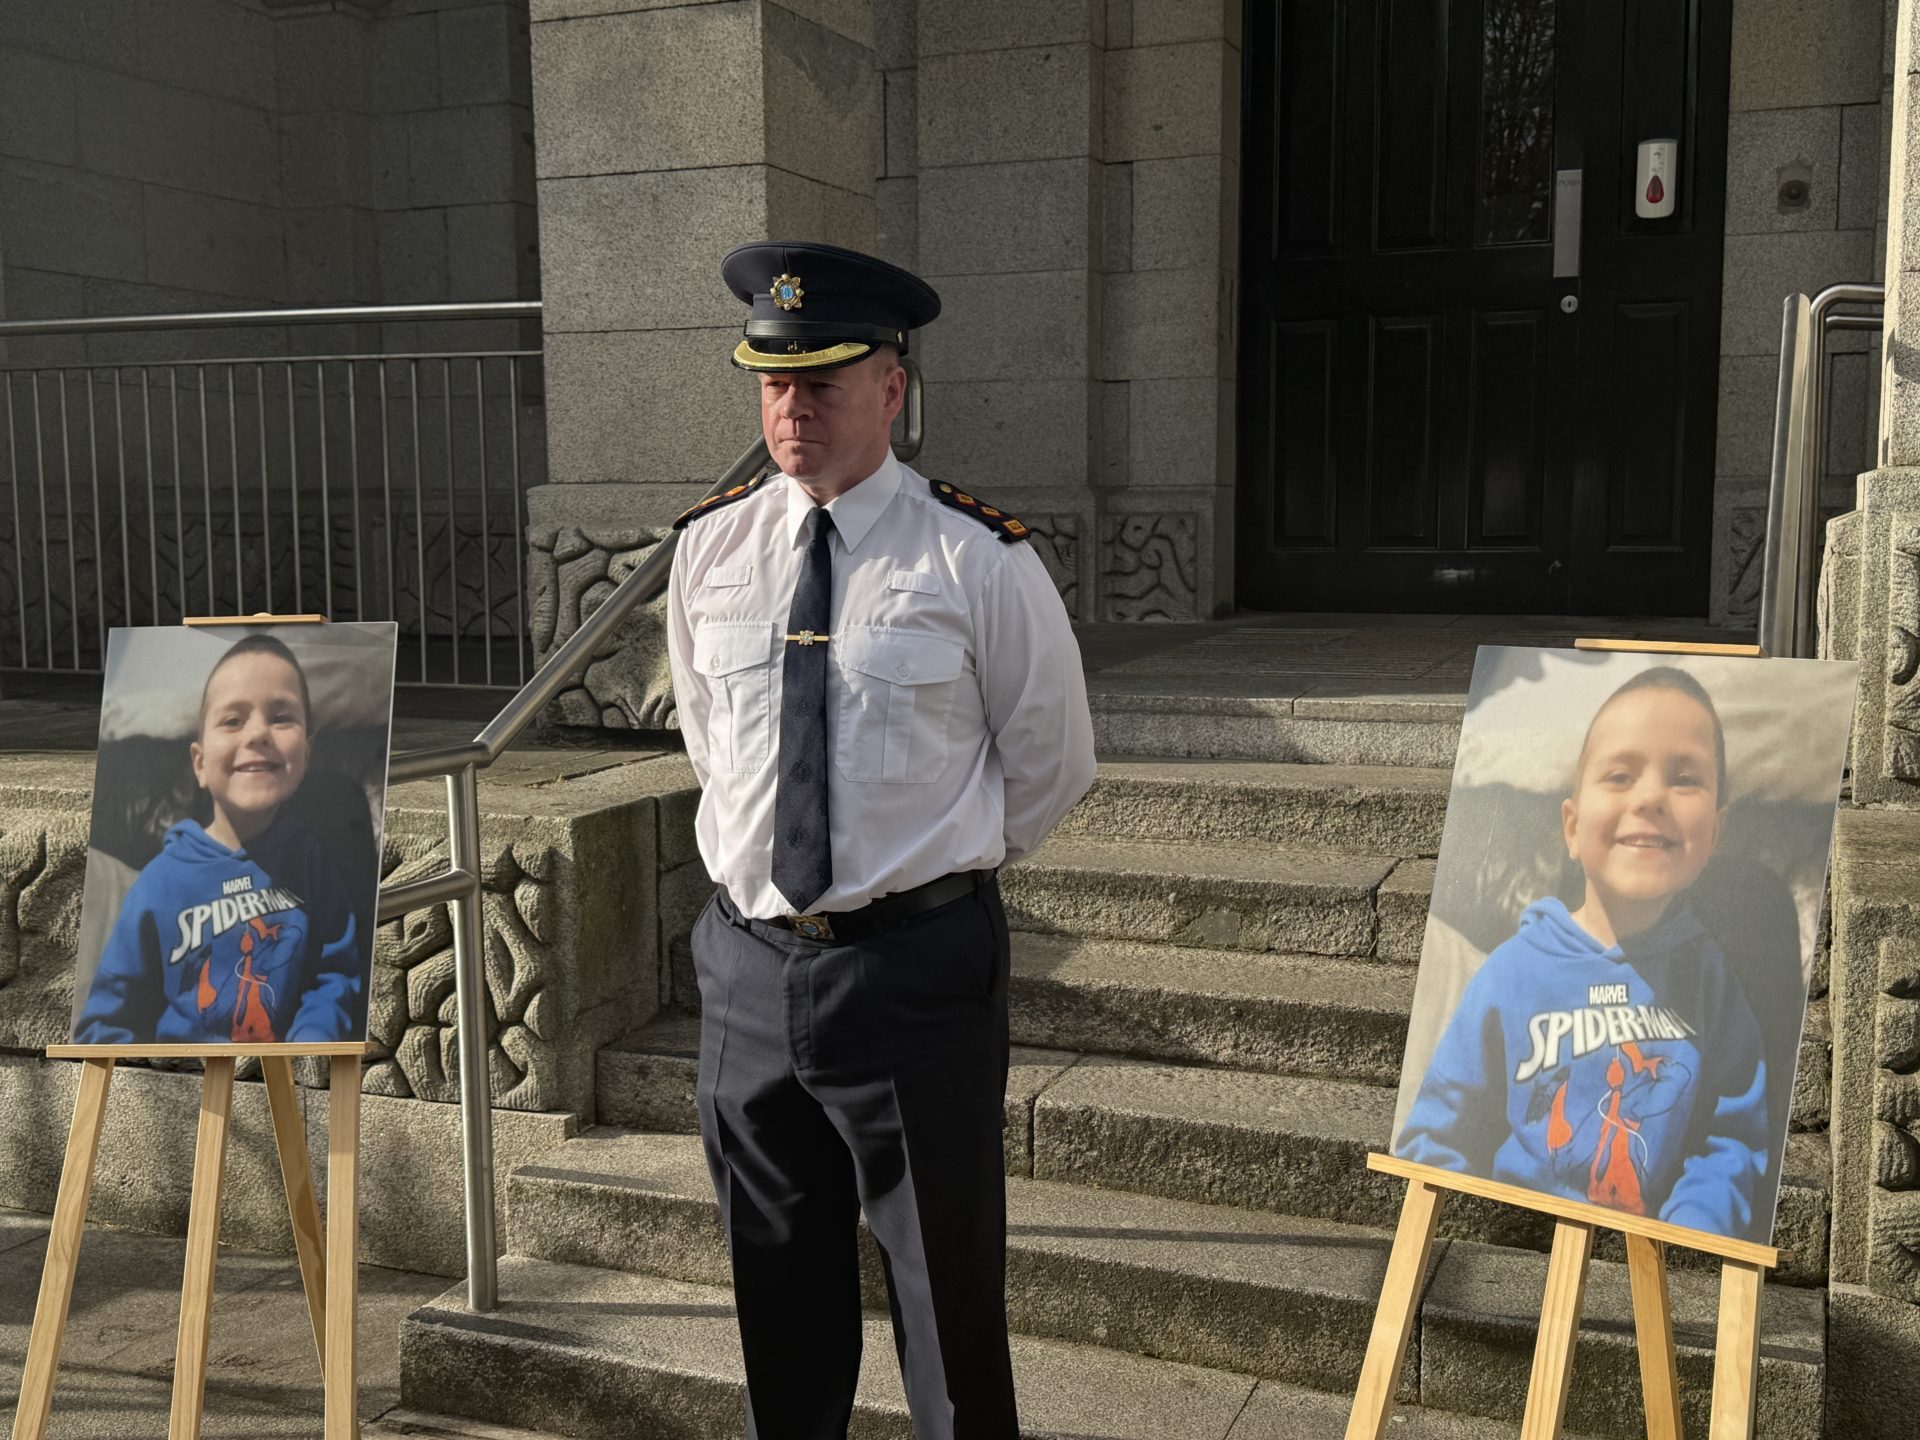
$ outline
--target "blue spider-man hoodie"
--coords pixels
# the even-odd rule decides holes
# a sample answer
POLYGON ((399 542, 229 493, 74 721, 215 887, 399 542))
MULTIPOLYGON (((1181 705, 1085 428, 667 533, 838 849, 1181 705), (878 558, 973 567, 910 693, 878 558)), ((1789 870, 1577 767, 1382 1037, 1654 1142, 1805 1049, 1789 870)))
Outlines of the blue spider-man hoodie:
POLYGON ((1772 1220, 1765 1068, 1757 1021, 1719 946, 1683 903, 1648 932, 1607 949, 1575 923, 1561 901, 1549 898, 1528 907, 1515 936, 1494 950, 1472 978, 1438 1046, 1393 1149, 1400 1157, 1735 1238, 1765 1241, 1772 1220))
POLYGON ((228 850, 193 820, 179 822, 166 833, 162 852, 143 869, 127 896, 107 942, 74 1033, 77 1043, 214 1043, 326 1042, 356 1039, 364 964, 347 890, 331 857, 297 815, 284 807, 269 827, 240 850, 228 850))

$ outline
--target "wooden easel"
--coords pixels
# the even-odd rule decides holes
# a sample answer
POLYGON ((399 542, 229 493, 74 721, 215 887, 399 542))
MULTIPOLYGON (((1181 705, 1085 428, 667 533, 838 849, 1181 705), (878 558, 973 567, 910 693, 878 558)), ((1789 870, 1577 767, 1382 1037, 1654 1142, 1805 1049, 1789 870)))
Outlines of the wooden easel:
POLYGON ((1594 1234, 1598 1227, 1625 1232, 1648 1440, 1682 1440, 1679 1391, 1665 1263, 1667 1245, 1690 1247, 1722 1258, 1710 1440, 1748 1440, 1752 1433, 1757 1372, 1759 1300, 1765 1272, 1778 1264, 1777 1249, 1719 1237, 1384 1155, 1371 1154, 1368 1168, 1407 1179, 1408 1185, 1347 1429, 1346 1440, 1383 1440, 1392 1417, 1399 1377, 1418 1306, 1442 1201, 1451 1190, 1554 1216, 1554 1234, 1520 1440, 1560 1440, 1594 1234))
MULTIPOLYGON (((1722 1237, 1384 1155, 1369 1154, 1368 1168, 1409 1182, 1346 1432, 1346 1440, 1383 1440, 1392 1417, 1400 1373, 1416 1316, 1442 1202, 1450 1190, 1553 1216, 1554 1231, 1520 1440, 1560 1440, 1595 1229, 1614 1228, 1625 1233, 1648 1440, 1682 1440, 1682 1424, 1665 1255, 1670 1244, 1718 1256, 1722 1263, 1709 1440, 1750 1440, 1753 1428, 1759 1337, 1759 1302, 1766 1271, 1777 1267, 1780 1253, 1772 1247, 1722 1237)), ((1758 646, 1581 638, 1575 649, 1722 656, 1759 656, 1758 646)))
MULTIPOLYGON (((331 1043, 60 1045, 47 1047, 47 1057, 83 1061, 11 1440, 42 1440, 46 1433, 114 1065, 123 1058, 197 1058, 204 1062, 168 1440, 196 1440, 201 1431, 225 1156, 237 1059, 250 1055, 261 1058, 280 1168, 324 1386, 324 1440, 358 1440, 355 1326, 357 1315, 357 1182, 363 1041, 331 1043), (291 1063, 300 1056, 329 1060, 328 1206, 324 1234, 291 1063)), ((324 615, 188 618, 189 626, 324 622, 324 615)))
POLYGON ((47 1056, 83 1062, 12 1435, 13 1440, 44 1440, 113 1070, 117 1060, 132 1058, 201 1058, 205 1068, 198 1124, 168 1440, 195 1440, 201 1431, 224 1164, 237 1058, 261 1057, 278 1155, 324 1386, 325 1440, 358 1440, 355 1325, 357 1310, 357 1195, 360 1083, 363 1042, 332 1044, 266 1044, 205 1047, 188 1045, 50 1046, 47 1056), (291 1062, 304 1055, 330 1059, 327 1224, 323 1234, 291 1062))

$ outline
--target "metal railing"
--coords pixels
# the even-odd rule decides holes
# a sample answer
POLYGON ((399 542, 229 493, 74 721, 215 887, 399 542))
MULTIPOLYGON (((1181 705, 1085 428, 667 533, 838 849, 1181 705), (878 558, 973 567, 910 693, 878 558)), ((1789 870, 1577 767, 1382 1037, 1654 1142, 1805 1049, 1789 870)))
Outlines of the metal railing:
POLYGON ((1757 640, 1766 655, 1809 657, 1815 654, 1818 637, 1818 578, 1821 545, 1820 494, 1824 478, 1826 451, 1825 417, 1829 413, 1832 382, 1828 336, 1839 331, 1882 329, 1883 317, 1840 308, 1884 305, 1884 286, 1870 284, 1842 284, 1826 288, 1811 298, 1800 292, 1785 300, 1757 640))
POLYGON ((527 622, 525 491, 543 478, 540 349, 405 350, 321 354, 271 353, 281 327, 539 319, 538 300, 472 304, 338 307, 0 322, 0 341, 218 330, 236 350, 264 340, 267 353, 0 365, 8 488, 0 494, 0 609, 14 609, 13 625, 0 627, 0 666, 85 674, 103 667, 107 631, 117 625, 173 623, 191 614, 323 612, 338 620, 396 620, 402 629, 401 684, 497 687, 522 685, 532 669, 527 622))
MULTIPOLYGON (((634 571, 629 574, 470 743, 394 755, 389 768, 389 785, 438 777, 446 779, 449 828, 449 868, 441 874, 382 888, 377 920, 383 924, 425 907, 445 903, 452 909, 469 1307, 479 1313, 497 1306, 498 1283, 492 1119, 487 1058, 486 992, 483 964, 478 775, 510 747, 527 726, 609 642, 625 618, 663 592, 670 572, 679 532, 669 531, 634 571)), ((924 430, 921 382, 917 367, 908 359, 903 437, 894 443, 894 454, 904 461, 918 454, 924 430)), ((707 493, 719 493, 752 479, 769 461, 765 442, 756 439, 707 493)))

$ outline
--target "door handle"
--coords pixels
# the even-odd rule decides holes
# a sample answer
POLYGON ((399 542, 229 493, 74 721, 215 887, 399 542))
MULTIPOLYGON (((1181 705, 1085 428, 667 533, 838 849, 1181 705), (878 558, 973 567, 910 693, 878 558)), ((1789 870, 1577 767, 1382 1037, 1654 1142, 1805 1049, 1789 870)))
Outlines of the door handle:
POLYGON ((1557 170, 1555 178, 1553 224, 1553 279, 1577 279, 1580 275, 1583 172, 1580 168, 1557 170))

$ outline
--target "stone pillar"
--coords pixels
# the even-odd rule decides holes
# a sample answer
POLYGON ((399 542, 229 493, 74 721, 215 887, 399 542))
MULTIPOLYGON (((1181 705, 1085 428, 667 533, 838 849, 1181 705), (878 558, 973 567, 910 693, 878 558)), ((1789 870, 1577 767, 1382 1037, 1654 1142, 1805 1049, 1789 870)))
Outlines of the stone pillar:
MULTIPOLYGON (((542 658, 574 628, 759 433, 753 385, 727 361, 745 313, 718 280, 719 259, 736 244, 768 238, 807 238, 872 250, 881 129, 872 0, 747 0, 635 10, 628 0, 533 0, 532 58, 545 332, 550 478, 529 501, 533 633, 542 658)), ((671 700, 657 615, 639 618, 556 708, 565 723, 649 729, 671 724, 671 700)))
POLYGON ((1102 421, 1108 451, 1101 479, 1097 609, 1088 618, 1103 620, 1205 620, 1232 609, 1240 160, 1242 7, 1238 0, 1136 0, 1109 5, 1104 108, 1107 236, 1101 355, 1106 397, 1102 421))
POLYGON ((976 491, 1022 516, 1071 605, 1082 609, 1092 593, 1093 494, 1104 461, 1098 318, 1101 299, 1103 180, 1100 146, 1105 4, 1100 0, 1012 6, 921 5, 918 23, 917 129, 918 255, 921 271, 943 296, 943 317, 925 332, 920 358, 927 374, 927 440, 918 468, 976 491))
POLYGON ((1859 1374, 1920 1372, 1920 1089, 1914 1082, 1920 1055, 1920 844, 1920 183, 1920 0, 1899 0, 1893 50, 1885 270, 1888 283, 1878 432, 1879 468, 1859 477, 1855 509, 1829 525, 1822 597, 1822 650, 1861 665, 1852 755, 1852 797, 1861 809, 1842 812, 1834 862, 1830 1013, 1833 1033, 1833 1323, 1829 1339, 1829 1434, 1902 1435, 1912 1428, 1910 1410, 1848 1385, 1859 1374))
POLYGON ((1204 619, 1230 605, 1233 480, 1233 317, 1237 256, 1239 6, 1228 0, 1173 5, 1151 0, 1058 0, 1027 6, 922 6, 918 19, 917 253, 921 269, 943 294, 947 314, 925 337, 929 430, 922 468, 977 489, 1022 515, 1078 620, 1204 619))

